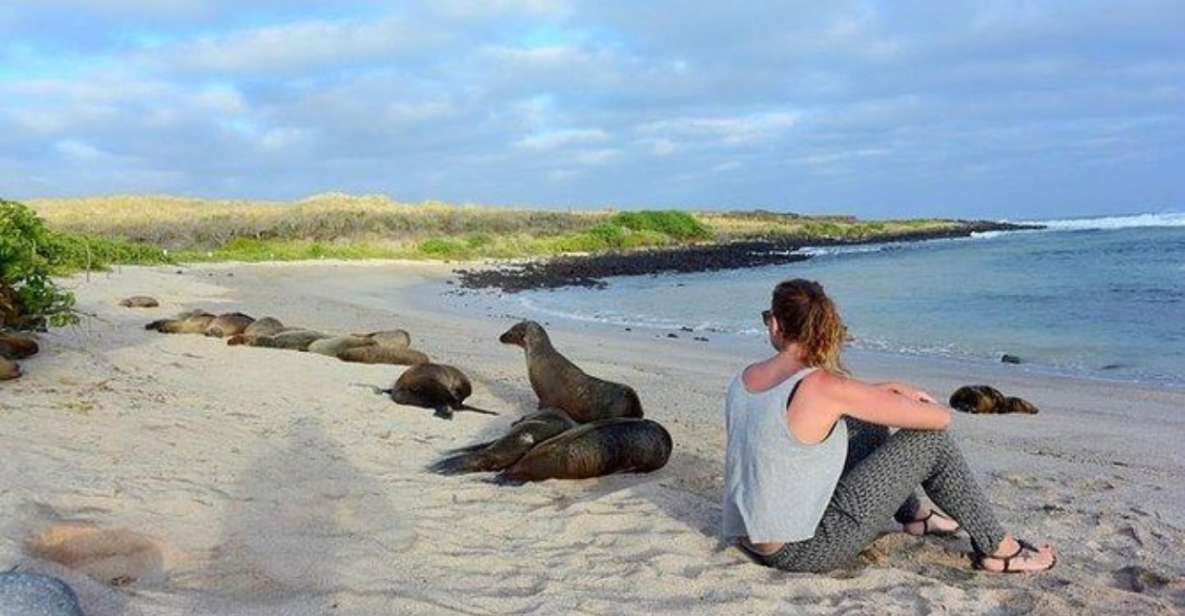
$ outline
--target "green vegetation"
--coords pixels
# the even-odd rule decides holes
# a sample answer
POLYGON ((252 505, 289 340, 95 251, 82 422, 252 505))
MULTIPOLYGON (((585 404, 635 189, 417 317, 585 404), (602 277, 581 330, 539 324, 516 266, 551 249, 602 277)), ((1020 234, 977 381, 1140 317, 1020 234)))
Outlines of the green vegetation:
POLYGON ((31 210, 21 204, 0 200, 0 327, 11 327, 19 329, 29 329, 41 326, 47 321, 54 325, 64 325, 76 321, 72 308, 74 300, 73 294, 59 288, 51 279, 58 256, 57 239, 31 210))
POLYGON ((46 325, 61 326, 76 322, 73 295, 55 284, 51 277, 86 270, 100 270, 114 263, 133 263, 152 264, 168 262, 165 253, 159 248, 121 240, 69 234, 49 229, 33 210, 23 204, 0 199, 0 327, 31 329, 46 325))
POLYGON ((70 238, 69 261, 74 269, 106 263, 158 263, 171 260, 179 262, 332 259, 426 259, 439 260, 506 259, 573 253, 593 253, 758 238, 833 239, 852 240, 871 239, 888 234, 953 228, 958 221, 861 221, 849 216, 810 216, 762 211, 715 213, 694 213, 676 210, 616 212, 604 211, 544 211, 436 203, 405 204, 384 197, 325 194, 289 203, 261 201, 204 200, 157 196, 119 196, 34 201, 29 203, 60 237, 70 238))

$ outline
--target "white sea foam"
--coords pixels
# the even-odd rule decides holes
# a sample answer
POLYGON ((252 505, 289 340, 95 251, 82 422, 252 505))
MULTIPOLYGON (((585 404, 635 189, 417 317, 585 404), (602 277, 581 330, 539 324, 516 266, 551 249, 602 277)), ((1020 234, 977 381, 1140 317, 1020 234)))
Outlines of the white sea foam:
POLYGON ((806 247, 801 248, 795 251, 798 254, 802 254, 812 256, 816 256, 880 252, 888 248, 888 244, 871 244, 867 245, 828 246, 806 247))
POLYGON ((1133 215, 1062 219, 1026 221, 1024 223, 1045 225, 1049 230, 1102 230, 1143 227, 1180 227, 1185 226, 1185 213, 1164 213, 1156 214, 1148 213, 1133 215))

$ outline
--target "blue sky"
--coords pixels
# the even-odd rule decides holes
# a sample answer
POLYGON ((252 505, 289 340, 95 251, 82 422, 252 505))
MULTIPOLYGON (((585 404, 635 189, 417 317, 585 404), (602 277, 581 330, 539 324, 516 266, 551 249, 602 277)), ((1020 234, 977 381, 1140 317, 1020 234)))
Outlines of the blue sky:
POLYGON ((105 193, 164 193, 201 196, 290 199, 327 191, 387 194, 397 199, 561 207, 673 207, 840 212, 871 216, 1039 217, 1185 209, 1185 3, 1174 1, 1074 2, 570 2, 563 0, 452 0, 405 2, 39 0, 0 10, 0 194, 18 198, 105 193))

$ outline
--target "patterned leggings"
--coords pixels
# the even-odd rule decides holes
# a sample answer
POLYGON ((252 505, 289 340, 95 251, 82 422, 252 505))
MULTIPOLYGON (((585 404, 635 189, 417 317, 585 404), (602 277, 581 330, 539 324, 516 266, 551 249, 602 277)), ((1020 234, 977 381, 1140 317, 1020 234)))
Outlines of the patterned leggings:
POLYGON ((920 484, 932 501, 959 523, 969 534, 975 551, 993 553, 1005 534, 955 443, 946 431, 900 430, 890 436, 887 428, 846 417, 850 439, 845 469, 812 539, 785 544, 779 551, 767 556, 756 555, 759 561, 768 566, 790 571, 822 572, 839 568, 849 563, 878 536, 885 520, 891 515, 901 524, 916 519, 919 505, 914 489, 920 484))

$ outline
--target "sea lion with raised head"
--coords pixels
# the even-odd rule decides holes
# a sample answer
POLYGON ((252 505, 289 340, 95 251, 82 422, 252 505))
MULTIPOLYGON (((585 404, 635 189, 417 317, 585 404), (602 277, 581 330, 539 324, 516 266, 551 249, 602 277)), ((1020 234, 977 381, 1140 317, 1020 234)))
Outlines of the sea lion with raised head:
POLYGON ((370 339, 380 346, 396 348, 409 348, 411 341, 410 334, 406 331, 399 328, 394 330, 389 330, 373 332, 366 334, 353 334, 356 336, 370 339))
POLYGON ((402 365, 412 365, 427 364, 430 360, 427 355, 414 349, 383 346, 375 345, 351 348, 341 352, 336 356, 343 361, 356 363, 402 365))
POLYGON ((219 338, 238 335, 244 333, 247 328, 254 322, 254 318, 240 312, 220 314, 211 322, 203 333, 209 337, 217 337, 219 338))
POLYGON ((543 327, 534 321, 526 320, 515 325, 499 337, 500 343, 521 346, 525 351, 529 380, 539 400, 539 408, 552 407, 561 409, 577 422, 582 423, 619 417, 642 418, 643 412, 637 393, 631 387, 590 376, 557 351, 552 345, 543 327))
POLYGON ((125 298, 120 301, 119 305, 123 307, 134 308, 151 308, 159 306, 159 302, 154 297, 139 295, 125 298))
POLYGON ((39 345, 34 339, 24 336, 4 332, 0 332, 0 358, 12 360, 24 359, 39 353, 39 345))
POLYGON ((971 385, 961 387, 952 394, 949 400, 950 407, 960 411, 975 414, 1005 414, 1009 413, 1036 414, 1038 411, 1037 407, 1022 399, 1014 397, 1007 397, 998 390, 990 386, 984 385, 971 385))
POLYGON ((398 404, 434 409, 436 416, 445 419, 452 419, 454 411, 469 411, 492 415, 497 413, 469 405, 464 402, 472 393, 472 387, 468 378, 458 369, 449 365, 426 363, 421 363, 406 369, 398 378, 392 388, 383 390, 375 387, 376 393, 388 394, 392 400, 398 404))
POLYGON ((171 334, 192 334, 203 333, 217 316, 199 309, 184 312, 171 319, 162 319, 151 322, 145 325, 145 329, 171 334))
POLYGON ((267 336, 247 336, 242 334, 233 336, 226 343, 231 346, 240 345, 288 350, 306 351, 313 342, 330 337, 326 334, 311 330, 297 329, 283 330, 275 335, 267 336))
POLYGON ((373 346, 377 343, 369 338, 348 335, 346 336, 336 336, 315 341, 307 347, 308 352, 313 353, 336 357, 345 350, 361 347, 373 346))
POLYGON ((450 455, 429 466, 430 471, 447 475, 476 472, 486 472, 502 470, 512 465, 520 459, 533 447, 575 426, 573 421, 557 409, 550 409, 526 416, 513 423, 509 432, 501 438, 450 451, 450 455))
POLYGON ((3 357, 0 357, 0 381, 15 379, 23 375, 19 364, 3 357))
POLYGON ((670 434, 658 423, 648 419, 617 418, 589 423, 568 430, 532 448, 520 459, 495 478, 496 482, 513 484, 550 479, 584 479, 619 473, 648 473, 662 468, 668 461, 673 445, 670 434))

